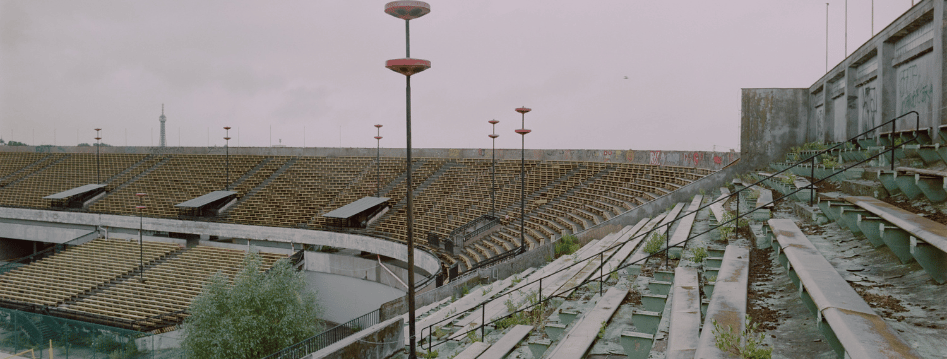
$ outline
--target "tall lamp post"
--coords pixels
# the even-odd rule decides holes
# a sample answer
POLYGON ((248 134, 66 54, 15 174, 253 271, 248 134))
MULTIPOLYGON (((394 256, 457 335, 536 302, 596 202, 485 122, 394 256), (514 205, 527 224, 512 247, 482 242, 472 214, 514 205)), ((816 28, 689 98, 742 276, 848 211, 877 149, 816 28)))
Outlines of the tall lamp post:
POLYGON ((96 137, 95 138, 97 142, 96 143, 96 165, 97 169, 96 174, 96 183, 101 183, 100 178, 100 157, 99 153, 100 143, 101 138, 99 133, 101 129, 102 128, 95 128, 96 133, 96 137))
POLYGON ((380 135, 380 128, 384 125, 378 124, 375 125, 377 132, 375 138, 377 143, 376 150, 376 170, 377 174, 376 191, 376 197, 380 197, 380 184, 381 180, 380 165, 380 140, 383 138, 380 135))
POLYGON ((406 48, 406 58, 388 60, 385 64, 387 68, 406 76, 406 132, 407 210, 408 289, 409 353, 409 359, 415 359, 416 355, 414 267, 413 222, 413 187, 411 175, 412 169, 411 154, 412 150, 411 143, 411 91, 410 82, 411 76, 431 67, 431 61, 410 58, 410 37, 409 26, 410 20, 423 16, 430 12, 430 6, 424 1, 394 1, 385 4, 385 12, 390 15, 405 20, 406 48))
POLYGON ((491 191, 492 211, 492 215, 496 220, 496 212, 495 191, 496 187, 495 182, 495 165, 496 161, 495 156, 495 139, 499 136, 495 132, 495 125, 500 121, 494 120, 487 121, 493 126, 493 134, 488 135, 492 140, 493 144, 492 151, 492 156, 491 173, 492 177, 491 182, 491 191))
POLYGON ((520 253, 525 252, 526 248, 525 235, 525 135, 531 132, 531 130, 525 128, 525 113, 531 112, 531 108, 522 107, 514 109, 522 115, 521 128, 515 130, 516 133, 521 135, 522 142, 521 153, 521 229, 521 234, 520 253))
POLYGON ((226 152, 226 162, 227 184, 225 189, 230 189, 230 173, 229 150, 229 140, 231 139, 229 136, 229 130, 232 127, 225 126, 226 134, 224 138, 226 142, 225 146, 226 152))
POLYGON ((139 205, 135 207, 138 210, 140 218, 139 240, 140 252, 140 282, 144 283, 143 274, 144 269, 143 266, 143 210, 147 208, 143 204, 143 197, 148 195, 145 193, 136 193, 136 195, 139 199, 139 205))

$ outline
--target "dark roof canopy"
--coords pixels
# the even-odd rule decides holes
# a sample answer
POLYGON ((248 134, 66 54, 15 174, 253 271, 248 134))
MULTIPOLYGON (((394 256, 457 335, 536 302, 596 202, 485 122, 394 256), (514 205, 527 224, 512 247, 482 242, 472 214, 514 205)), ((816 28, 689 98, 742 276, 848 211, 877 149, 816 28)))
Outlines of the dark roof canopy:
POLYGON ((215 191, 210 193, 209 193, 193 199, 178 204, 174 207, 185 208, 200 208, 219 200, 223 199, 227 197, 232 196, 238 193, 234 191, 215 191))
POLYGON ((96 190, 106 186, 102 184, 89 184, 78 187, 54 194, 42 198, 46 199, 57 200, 64 199, 96 190))
POLYGON ((323 217, 346 219, 356 215, 357 214, 363 212, 388 201, 391 198, 383 197, 365 197, 327 213, 323 214, 323 217))

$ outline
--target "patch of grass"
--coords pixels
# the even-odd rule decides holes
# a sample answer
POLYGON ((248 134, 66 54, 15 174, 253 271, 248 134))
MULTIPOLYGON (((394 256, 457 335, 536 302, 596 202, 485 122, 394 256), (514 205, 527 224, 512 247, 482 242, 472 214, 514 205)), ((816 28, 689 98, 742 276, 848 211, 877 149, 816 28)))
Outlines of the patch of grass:
POLYGON ((580 247, 577 237, 573 235, 564 235, 556 242, 555 249, 555 257, 558 258, 564 255, 574 254, 580 247))
POLYGON ((462 286, 461 291, 461 297, 463 297, 470 293, 470 289, 466 284, 462 286))
POLYGON ((653 232, 650 237, 646 244, 644 249, 649 255, 653 255, 661 250, 665 242, 665 235, 658 232, 653 232))
POLYGON ((607 322, 605 321, 604 320, 601 324, 600 329, 597 336, 598 339, 603 339, 604 337, 607 325, 607 322))
POLYGON ((472 330, 467 333, 466 338, 472 343, 478 342, 482 341, 482 338, 477 334, 476 330, 472 330))
POLYGON ((689 251, 692 257, 691 260, 696 263, 702 263, 709 255, 705 247, 692 247, 689 251))
POLYGON ((439 354, 438 351, 434 350, 423 353, 419 353, 421 358, 429 359, 433 359, 437 358, 439 354))
POLYGON ((712 321, 713 327, 713 334, 716 338, 715 345, 720 350, 736 355, 744 359, 771 359, 773 348, 763 345, 764 334, 758 331, 758 323, 753 323, 751 318, 748 314, 745 318, 745 329, 741 332, 734 332, 734 330, 729 324, 725 329, 715 320, 712 321))

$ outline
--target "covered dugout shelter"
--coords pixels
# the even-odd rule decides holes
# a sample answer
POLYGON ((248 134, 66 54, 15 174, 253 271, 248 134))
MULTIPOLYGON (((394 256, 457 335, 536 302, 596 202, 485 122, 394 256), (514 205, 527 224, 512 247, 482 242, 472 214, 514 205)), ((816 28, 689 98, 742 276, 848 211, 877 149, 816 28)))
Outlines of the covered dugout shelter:
POLYGON ((387 197, 366 197, 324 214, 323 217, 327 218, 332 226, 352 228, 365 228, 375 220, 379 218, 389 210, 390 206, 387 202, 391 199, 387 197))

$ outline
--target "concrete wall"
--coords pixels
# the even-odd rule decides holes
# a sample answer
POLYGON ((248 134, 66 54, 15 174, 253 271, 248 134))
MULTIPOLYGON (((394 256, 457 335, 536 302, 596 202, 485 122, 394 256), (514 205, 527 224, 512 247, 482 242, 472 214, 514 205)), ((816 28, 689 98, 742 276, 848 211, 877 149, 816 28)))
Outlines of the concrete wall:
MULTIPOLYGON (((318 231, 304 229, 269 227, 207 222, 199 222, 158 218, 143 218, 143 228, 148 232, 172 232, 218 236, 224 238, 246 238, 263 241, 321 245, 352 249, 385 255, 403 261, 407 261, 407 246, 387 240, 353 234, 318 231)), ((109 227, 116 233, 128 232, 137 234, 140 219, 132 216, 10 208, 0 207, 0 219, 8 222, 27 221, 53 227, 64 225, 77 225, 109 227)), ((440 268, 439 261, 433 254, 415 248, 415 265, 429 273, 436 273, 440 268)), ((35 240, 44 241, 41 237, 35 240)))
POLYGON ((402 318, 395 318, 365 329, 310 355, 303 357, 303 359, 332 358, 330 359, 341 358, 378 359, 387 358, 393 354, 404 349, 404 327, 405 323, 402 318))
POLYGON ((810 125, 807 114, 807 107, 808 98, 807 89, 742 89, 741 104, 742 111, 741 120, 741 164, 756 167, 764 166, 773 158, 777 158, 788 152, 790 148, 804 142, 810 125))
MULTIPOLYGON (((527 160, 608 162, 613 163, 630 163, 703 168, 717 170, 736 160, 740 154, 732 152, 646 150, 624 149, 526 149, 525 156, 527 160)), ((230 147, 230 154, 237 155, 347 157, 353 156, 375 157, 376 148, 302 148, 230 147)), ((182 154, 225 155, 225 147, 102 147, 102 153, 136 154, 182 154)), ((455 159, 467 158, 474 159, 490 159, 492 150, 488 148, 472 149, 463 149, 415 148, 412 155, 416 158, 433 157, 455 159)), ((49 146, 0 146, 0 152, 78 153, 95 153, 95 147, 49 146)), ((521 149, 496 149, 497 160, 520 160, 521 149)), ((404 157, 406 152, 404 148, 381 148, 381 157, 404 157)))
POLYGON ((63 223, 47 223, 35 221, 0 218, 0 237, 24 240, 54 243, 64 243, 97 230, 94 225, 63 223))
MULTIPOLYGON (((824 112, 825 127, 811 134, 805 141, 839 141, 847 139, 910 111, 917 111, 920 116, 920 127, 924 129, 947 124, 947 96, 944 85, 945 80, 944 59, 947 49, 945 13, 947 9, 947 0, 925 0, 920 2, 855 50, 845 59, 809 87, 809 120, 815 123, 824 112)), ((899 129, 913 128, 916 124, 913 118, 897 123, 899 129)))
MULTIPOLYGON (((796 89, 744 89, 742 101, 743 110, 741 143, 742 157, 755 167, 781 158, 787 147, 815 141, 826 142, 844 141, 913 110, 919 113, 921 130, 947 125, 947 74, 943 61, 947 53, 947 0, 923 0, 852 52, 849 56, 812 84, 801 98, 796 89), (805 126, 804 136, 793 130, 794 126, 805 126), (800 102, 805 107, 804 111, 795 109, 800 102)), ((897 130, 915 128, 914 116, 897 122, 897 130)), ((891 131, 887 126, 882 132, 891 131)))

